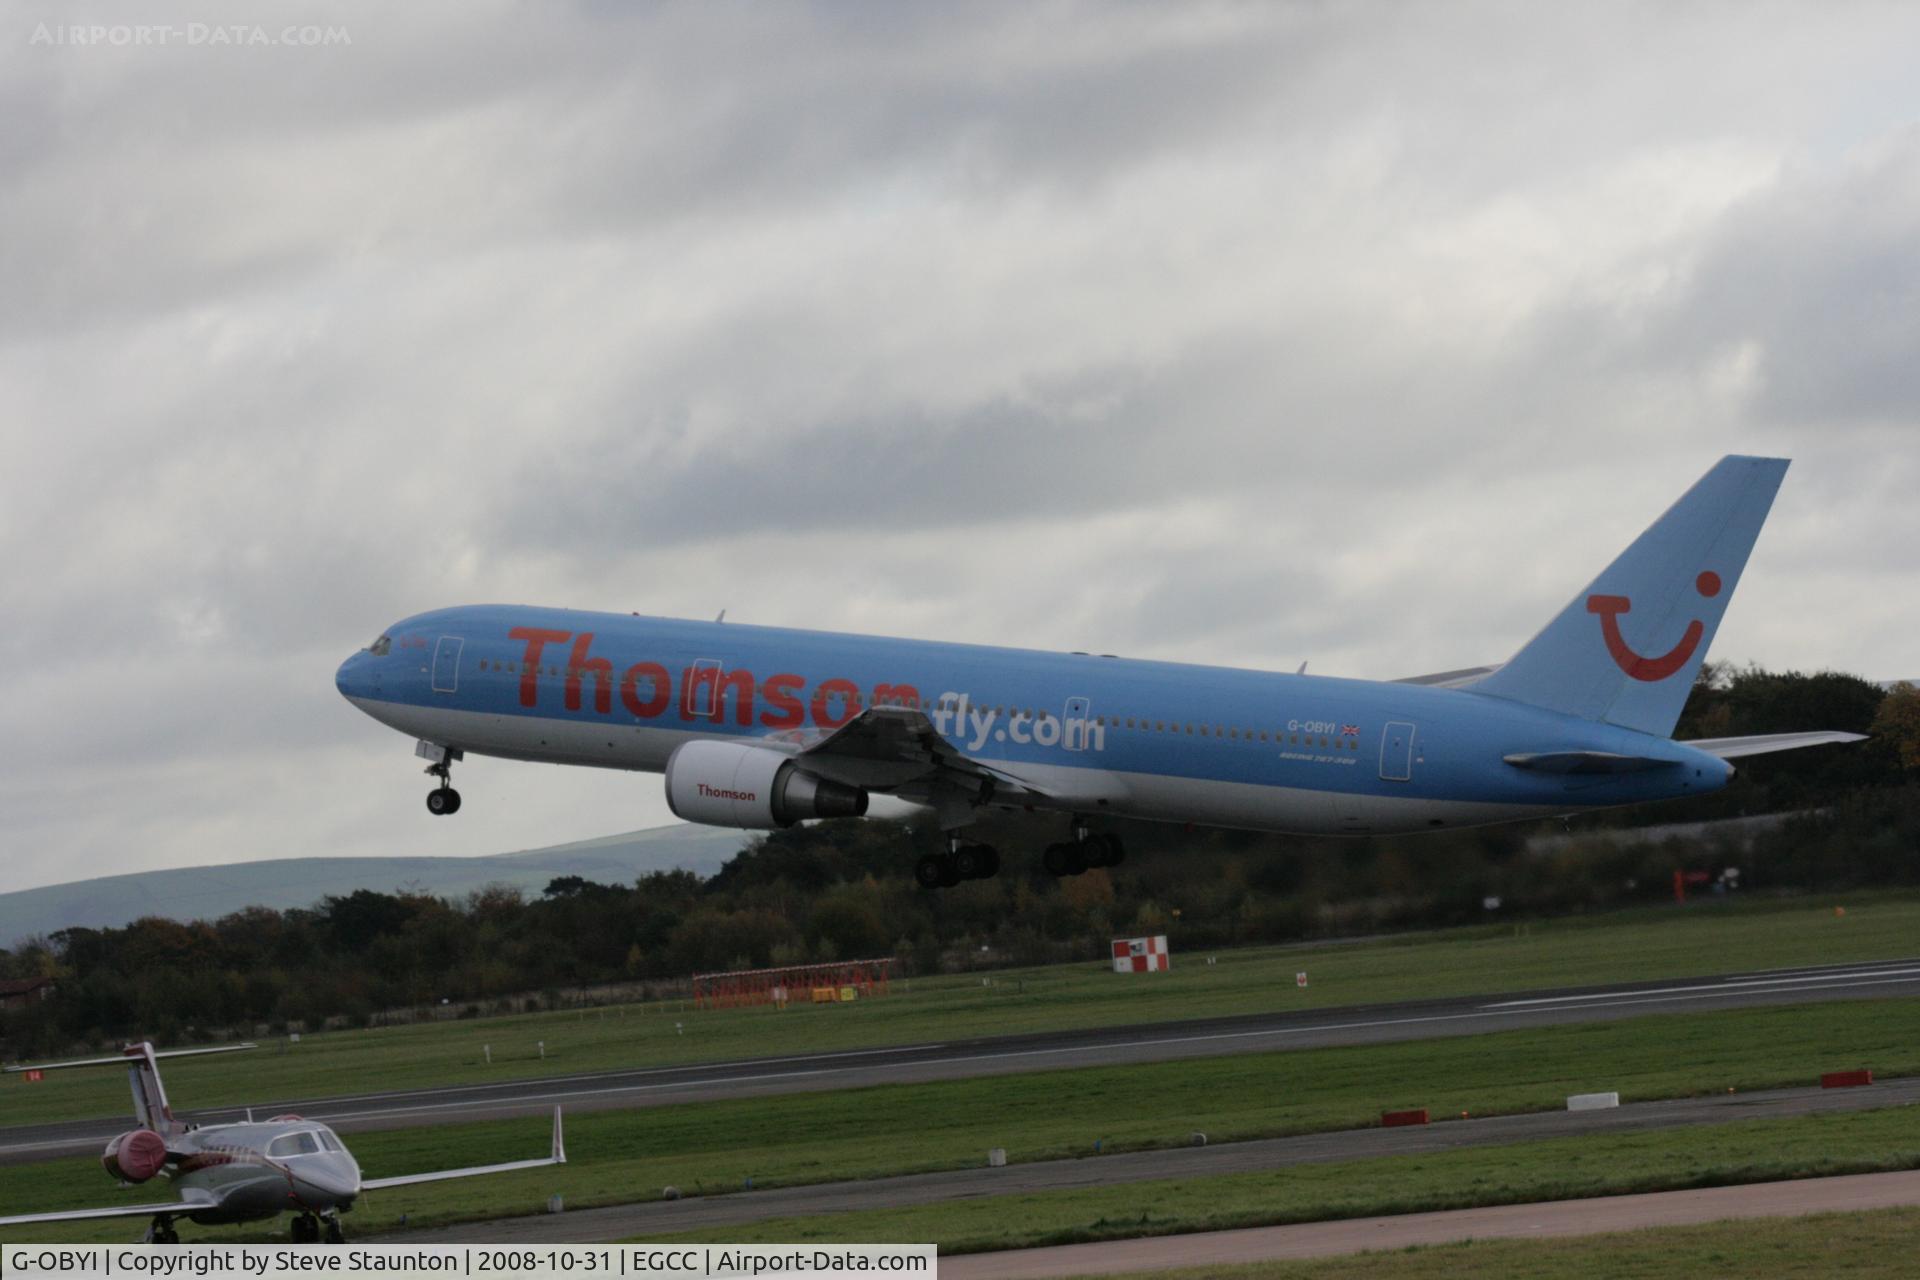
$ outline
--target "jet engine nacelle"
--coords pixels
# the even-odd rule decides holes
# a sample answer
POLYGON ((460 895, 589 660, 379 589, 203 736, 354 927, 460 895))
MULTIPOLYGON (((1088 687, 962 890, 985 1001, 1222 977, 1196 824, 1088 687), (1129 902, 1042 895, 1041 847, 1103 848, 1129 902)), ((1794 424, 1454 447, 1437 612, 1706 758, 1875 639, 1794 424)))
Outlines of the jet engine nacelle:
POLYGON ((763 829, 784 828, 804 819, 861 816, 867 812, 868 795, 865 789, 819 778, 800 769, 791 755, 763 747, 719 741, 694 741, 679 746, 667 760, 664 789, 671 809, 682 820, 710 825, 763 829))
POLYGON ((163 1137, 152 1129, 140 1128, 119 1135, 108 1144, 102 1156, 103 1166, 109 1175, 124 1183, 142 1183, 152 1178, 164 1168, 168 1155, 166 1143, 163 1137))

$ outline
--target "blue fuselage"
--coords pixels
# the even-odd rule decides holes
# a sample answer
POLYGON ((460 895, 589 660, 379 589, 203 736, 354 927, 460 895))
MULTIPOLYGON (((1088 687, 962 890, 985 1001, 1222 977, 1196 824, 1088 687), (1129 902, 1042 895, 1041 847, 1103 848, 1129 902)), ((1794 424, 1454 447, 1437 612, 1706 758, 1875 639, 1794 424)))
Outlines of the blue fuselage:
POLYGON ((463 751, 528 760, 659 771, 677 745, 700 738, 741 741, 828 730, 878 704, 918 708, 957 753, 1030 783, 1049 808, 1264 830, 1316 833, 1405 831, 1493 822, 1695 794, 1723 786, 1732 770, 1717 758, 1669 740, 1461 689, 694 621, 514 606, 468 606, 409 617, 339 668, 339 690, 370 716, 408 735, 463 751), (1509 764, 1508 755, 1596 752, 1671 764, 1624 773, 1553 773, 1509 764))

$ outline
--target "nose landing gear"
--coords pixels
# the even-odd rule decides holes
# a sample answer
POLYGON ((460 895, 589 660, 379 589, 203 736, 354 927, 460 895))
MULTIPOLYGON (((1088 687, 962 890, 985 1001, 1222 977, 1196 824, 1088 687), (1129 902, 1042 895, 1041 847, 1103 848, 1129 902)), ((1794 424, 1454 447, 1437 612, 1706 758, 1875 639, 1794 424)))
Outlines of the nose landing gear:
POLYGON ((416 744, 416 753, 432 761, 424 772, 439 779, 441 785, 430 791, 426 799, 427 810, 436 816, 446 816, 458 811, 461 804, 460 794, 450 786, 451 764, 463 756, 460 750, 421 741, 416 744))

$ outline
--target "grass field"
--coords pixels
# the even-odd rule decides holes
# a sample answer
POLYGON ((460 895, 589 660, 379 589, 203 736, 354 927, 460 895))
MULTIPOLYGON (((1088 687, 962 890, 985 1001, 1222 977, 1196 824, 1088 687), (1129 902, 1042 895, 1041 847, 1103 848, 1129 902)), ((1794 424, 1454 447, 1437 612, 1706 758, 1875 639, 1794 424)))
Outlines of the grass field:
POLYGON ((1920 1238, 1920 1209, 1902 1208, 1855 1213, 1738 1221, 1549 1240, 1484 1240, 1324 1259, 1155 1272, 1155 1280, 1427 1280, 1458 1280, 1462 1276, 1526 1277, 1530 1280, 1687 1280, 1703 1276, 1769 1277, 1776 1280, 1846 1276, 1851 1280, 1904 1280, 1914 1274, 1914 1245, 1920 1238))
MULTIPOLYGON (((930 1206, 779 1219, 664 1236, 659 1239, 793 1243, 884 1241, 935 1242, 945 1254, 1505 1204, 1920 1167, 1920 1127, 1906 1108, 1880 1111, 1544 1141, 1423 1156, 1300 1166, 1246 1174, 950 1201, 930 1206)), ((1764 1268, 1739 1274, 1773 1274, 1764 1268)))
MULTIPOLYGON (((415 1223, 535 1212, 556 1191, 575 1207, 652 1198, 669 1184, 691 1193, 738 1190, 749 1176, 760 1187, 979 1165, 988 1147, 1003 1146, 1015 1162, 1113 1151, 1182 1144, 1196 1128, 1216 1141, 1370 1125, 1384 1107, 1427 1106, 1440 1116, 1558 1108, 1571 1092, 1619 1089, 1627 1101, 1812 1081, 1821 1070, 1864 1065, 1885 1076, 1920 1074, 1920 1000, 1890 1000, 1648 1017, 1613 1023, 1509 1031, 1473 1037, 1074 1070, 576 1115, 568 1123, 568 1167, 376 1194, 354 1214, 357 1232, 391 1228, 404 1212, 415 1223)), ((352 1145, 370 1177, 511 1159, 545 1150, 547 1120, 528 1119, 354 1135, 352 1145)), ((17 1212, 124 1203, 91 1157, 0 1167, 0 1203, 17 1212)), ((1898 1134, 1872 1129, 1850 1151, 1863 1162, 1920 1146, 1920 1123, 1907 1111, 1898 1134)), ((83 1225, 36 1238, 124 1239, 124 1224, 83 1225)), ((1571 1166, 1600 1158, 1569 1149, 1571 1166)))
MULTIPOLYGON (((1177 953, 1173 973, 1115 976, 1099 962, 899 982, 887 998, 847 1005, 698 1011, 669 1004, 522 1016, 305 1036, 298 1046, 276 1041, 257 1053, 167 1064, 168 1087, 178 1106, 197 1107, 336 1096, 357 1092, 950 1040, 993 1035, 1706 974, 1798 965, 1897 958, 1920 953, 1920 896, 1879 894, 1705 905, 1688 911, 1644 910, 1595 918, 1429 933, 1361 943, 1222 951, 1213 967, 1201 962, 1205 953, 1177 953), (1309 972, 1309 988, 1294 986, 1297 971, 1309 972)), ((0 1078, 0 1125, 122 1114, 126 1109, 125 1082, 111 1072, 70 1072, 28 1085, 18 1077, 0 1078)))

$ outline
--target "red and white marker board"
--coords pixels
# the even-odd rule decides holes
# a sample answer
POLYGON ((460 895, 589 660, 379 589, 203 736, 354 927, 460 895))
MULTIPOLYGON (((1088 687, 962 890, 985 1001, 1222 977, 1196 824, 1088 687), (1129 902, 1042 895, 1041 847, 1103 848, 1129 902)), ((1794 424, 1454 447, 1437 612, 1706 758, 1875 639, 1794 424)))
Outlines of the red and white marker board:
POLYGON ((1118 973, 1165 971, 1170 969, 1170 957, 1166 936, 1156 936, 1114 940, 1112 944, 1113 970, 1118 973))

